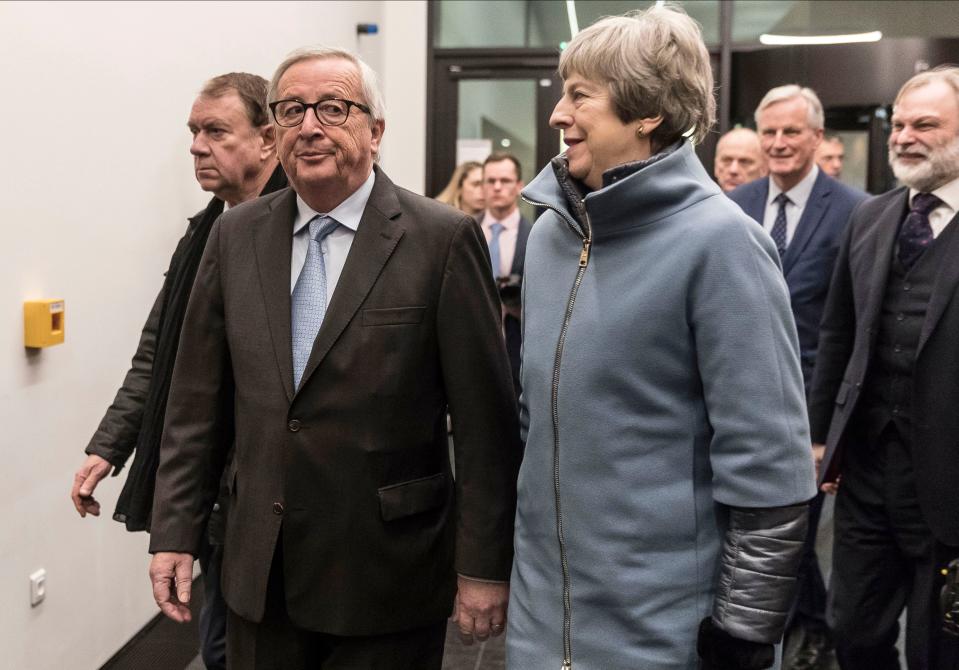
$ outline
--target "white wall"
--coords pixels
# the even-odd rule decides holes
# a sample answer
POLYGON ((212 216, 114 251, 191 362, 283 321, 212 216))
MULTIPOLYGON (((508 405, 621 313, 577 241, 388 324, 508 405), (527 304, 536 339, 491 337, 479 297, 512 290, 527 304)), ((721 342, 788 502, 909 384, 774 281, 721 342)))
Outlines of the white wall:
POLYGON ((122 480, 110 479, 99 488, 105 516, 80 520, 68 498, 73 472, 83 459, 82 451, 127 369, 143 322, 186 218, 208 201, 193 180, 186 120, 190 105, 205 78, 235 69, 270 76, 275 66, 291 48, 320 42, 360 50, 382 73, 389 112, 383 165, 396 181, 420 192, 423 186, 425 129, 426 2, 23 3, 3 1, 0 5, 0 77, 5 91, 0 109, 4 158, 0 164, 0 311, 0 510, 0 667, 21 670, 94 670, 155 614, 147 576, 147 536, 129 533, 110 518, 122 480), (44 296, 66 299, 66 343, 32 355, 22 348, 22 301, 44 296), (48 571, 48 596, 38 608, 29 608, 28 575, 41 566, 48 571), (379 23, 380 35, 357 41, 356 23, 379 23))

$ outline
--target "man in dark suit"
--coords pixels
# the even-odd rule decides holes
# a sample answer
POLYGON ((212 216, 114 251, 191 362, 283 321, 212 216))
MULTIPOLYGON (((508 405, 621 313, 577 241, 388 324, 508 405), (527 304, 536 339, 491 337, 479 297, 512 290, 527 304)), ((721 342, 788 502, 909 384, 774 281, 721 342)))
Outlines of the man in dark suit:
MULTIPOLYGON (((799 338, 802 370, 807 396, 812 379, 819 337, 819 324, 841 236, 852 209, 868 195, 844 185, 828 176, 815 165, 815 152, 823 136, 824 115, 820 100, 811 89, 789 84, 769 90, 756 109, 755 118, 762 148, 768 162, 769 176, 741 186, 728 195, 771 234, 779 249, 799 338)), ((790 624, 790 635, 795 638, 789 648, 796 651, 786 658, 786 665, 798 668, 823 668, 832 643, 825 617, 826 590, 815 552, 815 544, 823 498, 821 494, 810 504, 810 521, 797 589, 797 605, 790 624)))
POLYGON ((151 580, 160 610, 175 620, 187 619, 192 561, 225 452, 224 435, 235 422, 235 457, 228 479, 231 496, 223 568, 223 590, 229 607, 228 664, 231 670, 377 668, 440 669, 446 620, 456 598, 455 617, 463 636, 482 638, 502 632, 505 621, 519 447, 515 403, 499 323, 499 309, 482 235, 470 218, 393 185, 374 163, 384 128, 383 107, 373 71, 349 52, 317 47, 294 52, 279 67, 269 88, 279 156, 293 188, 226 212, 213 228, 187 311, 166 421, 153 518, 151 580), (451 475, 445 428, 447 406, 457 435, 455 483, 451 475))
POLYGON ((519 372, 522 341, 520 318, 520 287, 524 269, 526 247, 532 223, 521 215, 518 205, 520 194, 523 187, 521 163, 514 155, 504 152, 494 152, 485 159, 483 166, 483 187, 486 209, 479 222, 489 246, 493 274, 500 289, 504 313, 503 325, 514 385, 517 395, 520 391, 519 372))
MULTIPOLYGON (((227 73, 207 81, 192 107, 187 126, 193 136, 190 151, 194 159, 195 176, 202 189, 215 194, 205 208, 189 219, 188 226, 169 263, 164 282, 147 319, 131 368, 86 449, 87 457, 75 475, 71 497, 80 516, 99 516, 100 506, 94 495, 100 481, 112 471, 116 477, 134 452, 133 463, 119 497, 113 517, 131 531, 148 530, 164 415, 182 321, 203 250, 214 221, 227 205, 231 207, 287 186, 286 178, 276 158, 275 135, 266 104, 268 81, 250 73, 227 73)), ((226 661, 226 608, 219 585, 226 497, 222 497, 215 506, 209 525, 209 542, 204 538, 199 555, 204 577, 204 600, 200 615, 201 654, 208 670, 224 670, 226 661)))
POLYGON ((942 633, 943 618, 938 597, 943 578, 940 571, 959 554, 959 305, 959 222, 959 68, 950 67, 917 74, 901 88, 894 106, 888 156, 896 177, 904 186, 869 200, 856 209, 845 233, 826 304, 810 404, 811 430, 824 489, 836 490, 833 614, 839 659, 844 670, 899 668, 896 646, 899 616, 907 607, 906 654, 909 670, 954 670, 957 638, 942 633))

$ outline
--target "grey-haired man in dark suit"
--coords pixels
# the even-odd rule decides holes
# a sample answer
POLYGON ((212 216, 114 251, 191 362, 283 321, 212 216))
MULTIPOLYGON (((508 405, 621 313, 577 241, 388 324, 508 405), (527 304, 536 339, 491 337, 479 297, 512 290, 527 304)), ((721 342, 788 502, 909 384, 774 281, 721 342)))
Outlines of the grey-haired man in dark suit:
POLYGON ((223 590, 229 607, 228 664, 231 670, 377 668, 440 669, 447 616, 452 608, 462 635, 482 639, 504 631, 519 449, 518 421, 486 246, 473 220, 445 206, 395 186, 374 163, 386 123, 374 72, 351 53, 336 49, 314 48, 295 51, 278 68, 269 89, 278 153, 292 187, 225 213, 213 228, 186 316, 168 412, 153 517, 151 580, 158 605, 172 619, 186 618, 191 560, 202 529, 203 510, 216 491, 213 473, 223 458, 219 437, 225 422, 235 415, 235 456, 228 480, 231 498, 224 557, 223 590), (447 407, 455 430, 456 480, 452 477, 446 439, 447 407))

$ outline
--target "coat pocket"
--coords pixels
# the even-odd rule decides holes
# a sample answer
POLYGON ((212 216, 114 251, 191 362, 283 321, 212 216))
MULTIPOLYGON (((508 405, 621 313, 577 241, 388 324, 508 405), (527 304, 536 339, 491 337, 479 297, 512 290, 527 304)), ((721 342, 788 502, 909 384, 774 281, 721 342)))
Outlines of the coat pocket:
POLYGON ((447 486, 445 473, 441 473, 379 488, 378 493, 381 515, 384 521, 390 521, 404 517, 428 511, 443 506, 447 496, 447 486))
POLYGON ((362 310, 361 319, 362 326, 402 325, 400 324, 416 324, 422 322, 426 307, 415 307, 408 307, 366 309, 362 310))

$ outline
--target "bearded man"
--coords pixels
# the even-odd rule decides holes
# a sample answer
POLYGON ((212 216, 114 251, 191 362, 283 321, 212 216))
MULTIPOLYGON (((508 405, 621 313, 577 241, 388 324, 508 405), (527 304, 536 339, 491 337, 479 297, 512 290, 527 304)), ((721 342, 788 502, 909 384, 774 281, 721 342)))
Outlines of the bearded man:
POLYGON ((889 145, 889 161, 902 187, 863 202, 853 213, 843 239, 825 308, 810 403, 811 431, 823 490, 836 492, 833 613, 838 656, 842 669, 898 670, 898 619, 907 608, 906 655, 909 670, 955 668, 958 637, 943 631, 952 621, 943 615, 959 605, 952 593, 938 601, 947 565, 959 555, 959 445, 959 300, 954 299, 959 283, 959 223, 959 67, 942 67, 916 75, 903 85, 895 101, 889 145))

